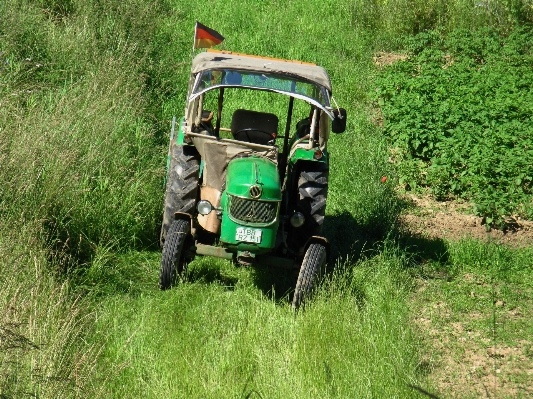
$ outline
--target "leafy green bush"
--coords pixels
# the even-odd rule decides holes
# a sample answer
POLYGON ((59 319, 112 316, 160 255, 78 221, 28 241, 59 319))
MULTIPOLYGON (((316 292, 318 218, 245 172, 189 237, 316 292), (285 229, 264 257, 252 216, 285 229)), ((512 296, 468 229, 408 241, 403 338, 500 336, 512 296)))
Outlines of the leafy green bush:
POLYGON ((489 28, 473 32, 458 29, 444 39, 438 32, 423 32, 408 42, 409 58, 384 69, 378 79, 377 98, 385 119, 384 131, 397 149, 402 179, 412 187, 418 185, 429 186, 437 198, 458 197, 473 201, 478 214, 485 217, 488 225, 503 226, 505 218, 512 215, 533 218, 533 207, 531 201, 533 174, 532 118, 533 104, 533 42, 530 28, 517 29, 507 37, 489 28))

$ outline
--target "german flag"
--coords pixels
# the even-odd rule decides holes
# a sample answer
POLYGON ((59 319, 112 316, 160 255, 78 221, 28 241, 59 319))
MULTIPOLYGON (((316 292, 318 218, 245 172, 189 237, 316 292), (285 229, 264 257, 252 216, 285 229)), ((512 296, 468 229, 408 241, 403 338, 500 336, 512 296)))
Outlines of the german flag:
POLYGON ((195 30, 194 48, 209 48, 219 44, 225 39, 221 34, 214 30, 209 28, 202 24, 197 21, 196 23, 195 30))

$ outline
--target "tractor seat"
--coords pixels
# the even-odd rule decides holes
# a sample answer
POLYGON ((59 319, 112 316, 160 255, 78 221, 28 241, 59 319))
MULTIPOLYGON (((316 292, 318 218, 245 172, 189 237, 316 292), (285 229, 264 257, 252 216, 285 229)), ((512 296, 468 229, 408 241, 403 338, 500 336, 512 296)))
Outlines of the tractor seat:
POLYGON ((233 137, 237 140, 249 142, 257 144, 268 145, 274 145, 277 134, 279 120, 275 114, 239 109, 233 113, 231 125, 231 130, 233 137))

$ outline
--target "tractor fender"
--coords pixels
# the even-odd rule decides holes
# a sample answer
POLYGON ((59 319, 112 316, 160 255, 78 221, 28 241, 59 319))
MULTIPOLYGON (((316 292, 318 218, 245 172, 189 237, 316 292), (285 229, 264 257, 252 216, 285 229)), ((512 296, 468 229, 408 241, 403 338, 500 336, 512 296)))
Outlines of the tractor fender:
POLYGON ((298 148, 293 149, 289 155, 289 163, 296 164, 303 161, 312 162, 319 162, 329 164, 329 154, 327 150, 321 151, 322 156, 319 159, 315 158, 315 152, 320 148, 314 148, 310 150, 306 148, 296 147, 298 148))
POLYGON ((305 253, 311 244, 315 243, 323 245, 326 249, 326 257, 329 262, 330 246, 330 244, 328 240, 324 237, 320 236, 311 236, 307 241, 304 247, 304 253, 305 253))

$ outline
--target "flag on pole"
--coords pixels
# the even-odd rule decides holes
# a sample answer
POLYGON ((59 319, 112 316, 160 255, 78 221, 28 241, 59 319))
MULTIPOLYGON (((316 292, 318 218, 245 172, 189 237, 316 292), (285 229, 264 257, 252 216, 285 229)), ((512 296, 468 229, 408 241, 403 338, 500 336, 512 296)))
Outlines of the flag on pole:
POLYGON ((211 29, 197 21, 195 28, 194 49, 201 48, 209 48, 219 44, 224 40, 223 36, 215 30, 211 29))

